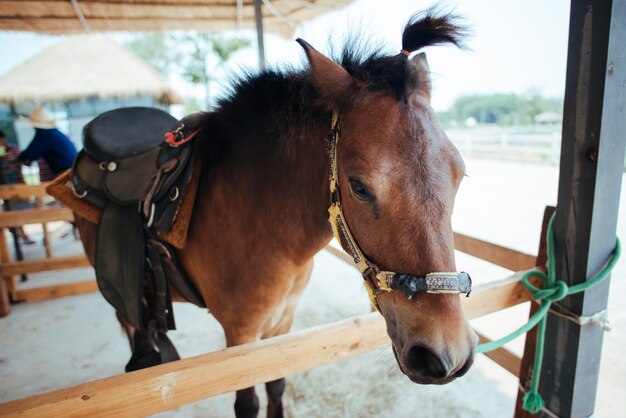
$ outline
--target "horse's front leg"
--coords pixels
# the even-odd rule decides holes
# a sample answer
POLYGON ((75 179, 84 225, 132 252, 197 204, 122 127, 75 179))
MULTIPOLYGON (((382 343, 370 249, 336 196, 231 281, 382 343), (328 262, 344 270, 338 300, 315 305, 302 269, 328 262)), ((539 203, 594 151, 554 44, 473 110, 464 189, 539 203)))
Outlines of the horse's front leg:
MULTIPOLYGON (((287 297, 286 307, 278 324, 269 332, 264 334, 262 337, 264 339, 284 334, 290 331, 296 308, 303 290, 310 278, 314 261, 312 260, 304 266, 301 271, 297 274, 291 291, 287 297)), ((282 398, 286 384, 285 377, 266 383, 266 389, 268 402, 267 409, 267 418, 283 418, 283 405, 282 398)))
MULTIPOLYGON (((256 418, 259 410, 259 400, 255 392, 255 387, 250 387, 236 392, 236 400, 234 406, 236 418, 256 418)), ((225 327, 227 346, 231 347, 259 340, 258 333, 253 331, 251 332, 243 332, 236 326, 232 327, 225 327)))
POLYGON ((235 410, 235 414, 237 418, 256 418, 258 414, 259 408, 259 402, 258 397, 255 392, 255 387, 250 387, 236 392, 235 410))
POLYGON ((267 410, 267 418, 283 418, 283 411, 282 396, 284 392, 286 382, 284 377, 276 380, 266 383, 266 388, 268 401, 267 410))
MULTIPOLYGON (((267 418, 283 418, 283 405, 282 398, 285 388, 285 378, 281 378, 273 381, 266 382, 266 388, 268 404, 267 405, 267 418)), ((269 332, 263 335, 263 339, 269 338, 287 333, 291 327, 293 320, 294 309, 288 309, 283 315, 277 326, 269 332)))

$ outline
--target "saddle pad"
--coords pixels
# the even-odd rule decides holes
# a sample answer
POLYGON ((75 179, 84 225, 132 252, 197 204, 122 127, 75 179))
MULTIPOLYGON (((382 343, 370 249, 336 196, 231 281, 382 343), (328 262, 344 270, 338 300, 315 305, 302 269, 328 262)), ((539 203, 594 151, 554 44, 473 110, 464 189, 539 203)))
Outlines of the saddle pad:
MULTIPOLYGON (((177 214, 173 225, 170 231, 159 238, 178 249, 182 249, 185 247, 189 225, 195 201, 196 194, 198 187, 201 165, 196 161, 192 175, 184 194, 182 202, 177 214)), ((55 198, 80 216, 93 223, 98 224, 100 220, 100 209, 84 200, 76 197, 69 186, 71 169, 59 175, 59 176, 47 186, 46 192, 55 198)))

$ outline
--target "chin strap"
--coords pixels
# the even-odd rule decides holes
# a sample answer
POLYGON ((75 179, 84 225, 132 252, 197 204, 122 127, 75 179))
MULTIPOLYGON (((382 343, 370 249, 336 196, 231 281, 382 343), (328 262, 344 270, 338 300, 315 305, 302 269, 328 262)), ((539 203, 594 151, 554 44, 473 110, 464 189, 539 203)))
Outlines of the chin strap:
POLYGON ((333 110, 329 139, 331 143, 330 154, 330 166, 329 183, 330 195, 329 220, 335 238, 352 258, 356 266, 363 276, 365 286, 372 304, 380 312, 377 300, 377 295, 383 292, 389 292, 393 290, 401 290, 410 300, 417 292, 440 293, 464 293, 469 296, 471 289, 471 279, 468 273, 462 272, 435 272, 420 276, 383 271, 365 257, 349 229, 344 216, 341 203, 341 195, 339 187, 337 156, 338 143, 340 135, 338 126, 339 114, 333 110))

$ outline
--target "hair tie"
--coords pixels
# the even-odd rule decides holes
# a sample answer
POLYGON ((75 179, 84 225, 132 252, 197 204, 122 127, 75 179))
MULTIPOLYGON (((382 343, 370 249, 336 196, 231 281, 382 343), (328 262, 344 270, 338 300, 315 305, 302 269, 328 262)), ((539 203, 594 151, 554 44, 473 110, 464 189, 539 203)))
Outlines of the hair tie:
POLYGON ((401 49, 401 54, 402 54, 408 57, 410 56, 411 52, 404 49, 401 49))

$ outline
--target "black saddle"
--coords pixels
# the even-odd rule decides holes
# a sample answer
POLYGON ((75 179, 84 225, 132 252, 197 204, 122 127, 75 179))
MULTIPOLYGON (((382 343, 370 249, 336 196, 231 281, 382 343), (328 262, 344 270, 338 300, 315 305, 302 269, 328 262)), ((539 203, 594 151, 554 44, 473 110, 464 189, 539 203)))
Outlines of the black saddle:
POLYGON ((174 117, 158 109, 137 107, 116 110, 104 113, 99 116, 88 124, 84 131, 84 147, 88 154, 102 160, 113 159, 125 159, 145 153, 160 146, 164 139, 163 135, 174 127, 178 122, 174 117))
POLYGON ((171 229, 193 170, 192 141, 186 141, 195 135, 183 121, 179 122, 166 112, 149 108, 123 108, 103 113, 86 125, 83 131, 84 147, 75 160, 71 175, 71 184, 75 195, 101 208, 96 248, 96 275, 100 291, 108 302, 134 327, 154 336, 153 343, 158 345, 167 330, 175 328, 169 283, 174 284, 182 295, 202 307, 203 302, 197 290, 186 277, 176 261, 172 248, 157 237, 171 229))

